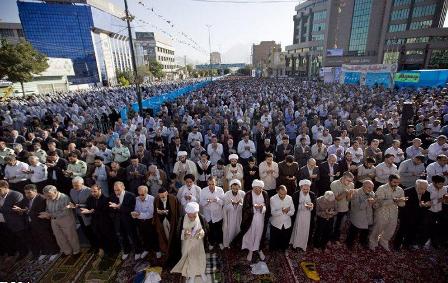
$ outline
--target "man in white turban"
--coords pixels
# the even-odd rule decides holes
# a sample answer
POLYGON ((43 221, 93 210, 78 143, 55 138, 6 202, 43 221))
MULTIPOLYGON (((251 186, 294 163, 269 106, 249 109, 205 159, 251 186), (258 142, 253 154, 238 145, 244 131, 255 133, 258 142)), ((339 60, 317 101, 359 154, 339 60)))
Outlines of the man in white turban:
POLYGON ((183 216, 181 220, 182 225, 179 232, 182 245, 182 256, 178 262, 171 271, 171 273, 180 273, 187 279, 186 283, 194 283, 196 276, 201 276, 202 282, 207 282, 207 276, 205 275, 206 267, 206 255, 204 247, 204 238, 207 234, 208 230, 207 224, 204 218, 199 213, 199 204, 195 202, 189 202, 185 207, 185 211, 186 215, 183 216))
POLYGON ((242 218, 243 198, 244 200, 245 192, 241 188, 241 182, 236 179, 232 179, 229 184, 231 190, 227 191, 224 196, 223 219, 223 245, 225 248, 229 248, 230 244, 235 237, 240 231, 240 229, 242 218))
MULTIPOLYGON (((226 165, 225 170, 225 176, 228 184, 230 184, 230 180, 236 179, 240 181, 242 183, 243 181, 244 173, 243 167, 238 161, 239 158, 237 154, 230 154, 229 157, 230 164, 226 165)), ((226 191, 227 191, 228 187, 225 187, 226 191)))
POLYGON ((306 250, 311 238, 308 236, 312 235, 314 224, 314 220, 315 212, 314 208, 316 204, 316 197, 314 193, 310 190, 312 182, 308 179, 304 179, 299 182, 300 190, 294 193, 292 198, 294 203, 295 211, 295 215, 293 216, 294 226, 290 240, 290 244, 295 248, 299 248, 306 252, 306 250))
POLYGON ((198 175, 196 163, 192 161, 187 159, 188 152, 184 151, 179 151, 177 155, 178 156, 178 160, 175 164, 173 169, 173 173, 177 175, 177 180, 181 183, 185 184, 184 179, 185 175, 190 174, 192 174, 197 180, 198 176, 198 175))
POLYGON ((258 251, 260 259, 264 261, 265 256, 262 250, 267 226, 270 215, 270 201, 267 192, 263 190, 264 186, 264 182, 257 179, 252 182, 252 191, 246 193, 243 202, 243 207, 241 229, 240 235, 242 235, 242 249, 247 249, 249 252, 247 258, 248 261, 252 261, 252 256, 254 251, 258 251))

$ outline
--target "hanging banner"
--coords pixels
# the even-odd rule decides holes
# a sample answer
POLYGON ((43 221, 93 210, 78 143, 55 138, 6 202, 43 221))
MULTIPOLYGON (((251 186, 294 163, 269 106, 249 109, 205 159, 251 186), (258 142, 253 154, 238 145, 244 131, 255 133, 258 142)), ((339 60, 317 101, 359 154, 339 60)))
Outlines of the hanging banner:
POLYGON ((397 73, 394 78, 395 82, 403 82, 418 83, 420 79, 420 73, 397 73))
POLYGON ((360 85, 361 73, 357 72, 346 72, 344 76, 344 83, 347 84, 353 84, 360 85))
POLYGON ((376 73, 383 73, 387 72, 391 73, 395 73, 397 69, 397 65, 395 64, 381 64, 361 65, 349 65, 343 64, 341 68, 342 72, 347 72, 376 73))

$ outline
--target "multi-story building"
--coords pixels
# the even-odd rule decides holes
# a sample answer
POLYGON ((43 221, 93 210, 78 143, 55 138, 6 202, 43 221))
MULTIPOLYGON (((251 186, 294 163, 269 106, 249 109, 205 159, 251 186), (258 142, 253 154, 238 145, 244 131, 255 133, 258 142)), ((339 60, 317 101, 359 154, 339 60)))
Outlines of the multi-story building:
POLYGON ((210 55, 210 61, 212 65, 219 64, 221 64, 221 54, 218 52, 211 52, 210 55))
POLYGON ((69 77, 70 82, 76 84, 97 84, 112 85, 116 84, 116 71, 132 70, 129 40, 126 25, 124 11, 105 0, 52 0, 33 2, 19 0, 17 3, 20 17, 25 37, 36 49, 48 56, 72 59, 75 76, 69 77))
POLYGON ((20 23, 12 23, 0 22, 0 39, 6 39, 7 42, 12 43, 18 43, 21 39, 25 39, 24 38, 22 27, 20 23))
POLYGON ((275 77, 284 76, 285 74, 285 54, 283 53, 281 49, 273 48, 273 49, 270 53, 269 58, 269 62, 266 74, 264 75, 275 77))
POLYGON ((259 45, 253 44, 252 49, 252 66, 259 69, 262 69, 267 67, 269 63, 269 56, 272 51, 275 47, 278 51, 278 49, 281 49, 281 45, 276 43, 275 41, 261 41, 259 45))
POLYGON ((288 74, 313 76, 318 74, 320 67, 339 67, 343 64, 364 64, 397 63, 399 69, 415 69, 448 65, 448 54, 445 50, 448 46, 448 30, 443 25, 448 6, 448 0, 386 0, 382 1, 368 0, 309 0, 296 6, 296 14, 294 18, 294 30, 293 45, 286 46, 286 70, 288 74))
POLYGON ((168 74, 176 71, 175 50, 171 43, 166 39, 159 35, 152 32, 136 32, 136 43, 137 47, 141 49, 143 53, 143 63, 148 64, 149 62, 154 60, 160 63, 163 67, 163 71, 168 74))

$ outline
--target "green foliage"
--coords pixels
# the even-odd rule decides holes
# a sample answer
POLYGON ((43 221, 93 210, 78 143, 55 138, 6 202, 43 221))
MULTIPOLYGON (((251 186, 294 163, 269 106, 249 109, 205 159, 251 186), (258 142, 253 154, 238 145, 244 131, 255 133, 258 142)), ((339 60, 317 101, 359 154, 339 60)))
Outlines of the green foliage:
POLYGON ((251 75, 251 68, 248 66, 246 66, 246 67, 238 69, 237 73, 238 71, 238 75, 239 74, 247 76, 251 75))
POLYGON ((160 63, 154 60, 153 60, 149 62, 148 65, 149 72, 155 77, 159 79, 163 77, 164 76, 163 67, 160 63))
POLYGON ((129 86, 130 84, 129 80, 124 76, 122 75, 118 77, 118 83, 122 86, 129 86))
POLYGON ((232 72, 231 71, 229 68, 225 68, 227 69, 224 69, 224 74, 228 74, 232 72))
POLYGON ((48 58, 43 54, 34 49, 30 43, 26 41, 21 41, 15 45, 8 43, 4 38, 1 42, 0 51, 0 78, 8 77, 6 78, 12 82, 20 82, 22 86, 22 90, 24 95, 23 83, 31 81, 33 79, 33 75, 37 75, 46 70, 49 66, 47 62, 48 58))

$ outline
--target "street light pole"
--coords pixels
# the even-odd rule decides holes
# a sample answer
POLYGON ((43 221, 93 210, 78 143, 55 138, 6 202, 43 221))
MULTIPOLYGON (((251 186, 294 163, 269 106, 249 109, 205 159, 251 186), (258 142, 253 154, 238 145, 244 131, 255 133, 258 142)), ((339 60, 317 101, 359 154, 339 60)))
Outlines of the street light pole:
POLYGON ((212 66, 211 49, 211 38, 210 31, 211 25, 206 25, 207 29, 208 27, 209 41, 209 55, 210 77, 211 81, 213 79, 212 66))
POLYGON ((143 116, 142 95, 139 83, 137 78, 138 76, 136 60, 135 56, 134 49, 132 34, 130 23, 130 17, 128 7, 127 0, 124 0, 126 19, 128 31, 129 41, 131 54, 131 58, 133 69, 134 77, 134 81, 136 89, 138 104, 138 108, 140 116, 143 116))

